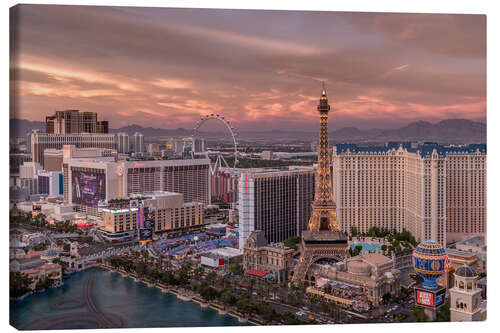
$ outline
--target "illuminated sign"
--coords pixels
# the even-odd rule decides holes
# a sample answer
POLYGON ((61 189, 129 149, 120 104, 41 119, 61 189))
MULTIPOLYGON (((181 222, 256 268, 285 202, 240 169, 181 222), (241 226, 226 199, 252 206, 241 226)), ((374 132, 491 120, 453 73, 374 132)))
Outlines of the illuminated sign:
POLYGON ((316 286, 321 288, 322 287, 329 281, 323 278, 317 278, 316 281, 316 286))
POLYGON ((416 304, 420 305, 425 307, 436 308, 444 304, 445 299, 446 289, 445 288, 441 288, 437 290, 432 291, 420 288, 415 288, 416 304))
POLYGON ((433 307, 434 303, 434 294, 431 292, 416 289, 417 297, 416 303, 420 305, 431 307, 433 307))
POLYGON ((106 181, 105 174, 92 172, 72 171, 72 199, 73 203, 80 204, 97 207, 99 201, 105 199, 106 181))
POLYGON ((437 307, 444 303, 445 299, 446 290, 443 287, 443 289, 436 293, 435 298, 435 302, 434 306, 437 307))
POLYGON ((148 242, 152 241, 153 230, 151 229, 141 228, 143 229, 139 229, 139 242, 148 242))

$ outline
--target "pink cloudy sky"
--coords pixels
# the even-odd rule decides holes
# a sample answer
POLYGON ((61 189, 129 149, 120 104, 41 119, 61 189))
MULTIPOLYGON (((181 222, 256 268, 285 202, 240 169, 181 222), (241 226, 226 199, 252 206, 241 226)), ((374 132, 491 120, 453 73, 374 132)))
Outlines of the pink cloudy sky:
POLYGON ((330 127, 393 128, 415 120, 437 121, 449 118, 464 118, 486 122, 486 16, 479 15, 393 14, 317 12, 220 10, 31 5, 21 5, 12 10, 11 71, 11 117, 41 121, 55 109, 68 108, 99 112, 99 119, 109 120, 112 128, 134 124, 164 128, 191 128, 201 115, 219 112, 243 130, 285 129, 312 130, 317 129, 317 115, 315 111, 322 80, 325 81, 333 111, 330 127))

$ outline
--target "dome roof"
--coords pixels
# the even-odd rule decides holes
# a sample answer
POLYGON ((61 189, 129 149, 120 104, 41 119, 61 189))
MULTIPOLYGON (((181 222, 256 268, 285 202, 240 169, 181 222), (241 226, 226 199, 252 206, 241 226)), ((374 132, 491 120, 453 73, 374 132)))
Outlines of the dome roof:
POLYGON ((40 257, 41 259, 45 259, 54 258, 58 256, 57 252, 53 249, 47 249, 40 257))
POLYGON ((455 275, 462 277, 473 277, 477 276, 477 274, 475 270, 471 267, 467 265, 464 265, 455 270, 455 275))

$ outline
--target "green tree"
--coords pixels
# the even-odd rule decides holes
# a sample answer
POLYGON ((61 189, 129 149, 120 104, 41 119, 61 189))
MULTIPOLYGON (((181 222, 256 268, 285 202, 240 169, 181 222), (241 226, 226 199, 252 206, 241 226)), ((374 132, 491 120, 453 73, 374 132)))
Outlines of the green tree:
POLYGON ((293 313, 289 311, 285 311, 282 315, 282 319, 286 325, 304 325, 309 324, 308 322, 298 319, 293 313))
POLYGON ((289 238, 284 241, 283 244, 288 247, 293 249, 296 250, 298 249, 298 245, 301 241, 301 237, 299 236, 296 236, 289 238))
POLYGON ((263 301, 261 301, 255 306, 256 310, 261 317, 263 318, 266 323, 269 323, 274 318, 276 313, 274 309, 267 303, 263 301))
POLYGON ((243 297, 243 298, 238 299, 235 304, 238 310, 243 313, 246 314, 251 312, 252 311, 251 309, 252 305, 248 298, 247 297, 243 297))
POLYGON ((52 281, 48 278, 46 278, 41 280, 36 284, 35 289, 35 291, 39 291, 44 290, 52 286, 52 281))
POLYGON ((240 275, 243 274, 243 268, 241 264, 237 263, 230 263, 227 267, 232 273, 236 275, 240 275))
POLYGON ((138 276, 141 277, 145 275, 146 275, 147 271, 147 265, 143 262, 138 262, 135 267, 135 270, 138 276))
POLYGON ((362 246, 358 245, 353 249, 349 248, 349 250, 351 257, 353 257, 358 256, 361 252, 363 248, 362 246))
POLYGON ((217 273, 213 271, 209 272, 206 276, 206 280, 211 284, 215 283, 215 282, 217 279, 217 273))
POLYGON ((448 302, 447 301, 444 305, 437 309, 436 313, 436 317, 434 321, 439 322, 448 322, 451 320, 450 316, 450 303, 448 302))
POLYGON ((201 279, 202 276, 204 272, 204 268, 201 266, 200 266, 196 268, 193 272, 194 277, 198 280, 201 279))
POLYGON ((32 278, 25 274, 20 272, 10 272, 10 278, 9 285, 10 297, 16 298, 24 295, 30 291, 30 286, 33 282, 32 278))
POLYGON ((236 298, 231 291, 227 290, 223 290, 220 295, 219 297, 222 303, 226 306, 234 306, 237 300, 236 298))
POLYGON ((219 296, 219 292, 214 288, 205 283, 201 283, 203 284, 197 285, 195 289, 205 300, 210 301, 218 297, 219 296))
POLYGON ((411 311, 411 314, 415 322, 424 322, 428 320, 428 318, 426 314, 424 312, 422 308, 418 307, 414 307, 411 311))
POLYGON ((382 299, 383 303, 387 304, 390 300, 391 298, 391 294, 387 292, 388 293, 385 293, 382 297, 382 299))

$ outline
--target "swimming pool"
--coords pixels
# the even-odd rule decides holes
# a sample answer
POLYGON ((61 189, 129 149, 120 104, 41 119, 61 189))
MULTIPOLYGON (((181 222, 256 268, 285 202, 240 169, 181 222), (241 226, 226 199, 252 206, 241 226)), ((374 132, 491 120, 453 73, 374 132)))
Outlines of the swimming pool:
POLYGON ((381 250, 381 245, 376 244, 364 243, 354 243, 353 245, 352 243, 350 247, 353 251, 356 246, 361 246, 363 247, 362 251, 373 252, 379 250, 381 250))

